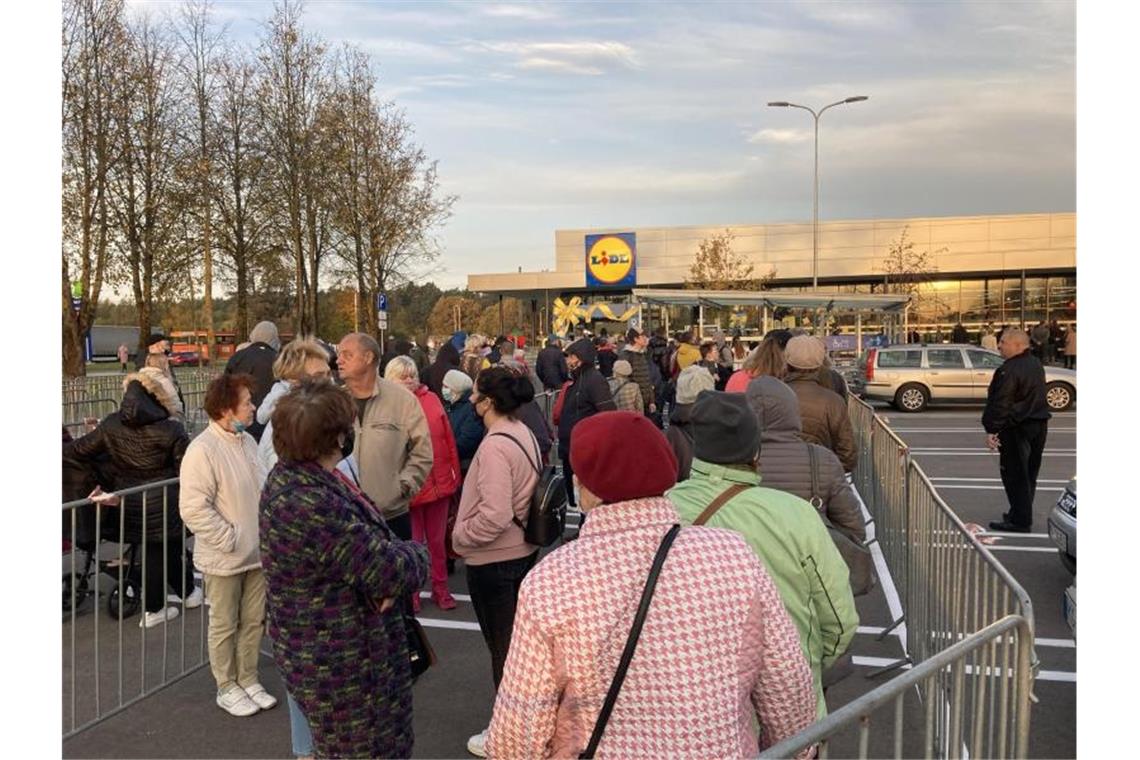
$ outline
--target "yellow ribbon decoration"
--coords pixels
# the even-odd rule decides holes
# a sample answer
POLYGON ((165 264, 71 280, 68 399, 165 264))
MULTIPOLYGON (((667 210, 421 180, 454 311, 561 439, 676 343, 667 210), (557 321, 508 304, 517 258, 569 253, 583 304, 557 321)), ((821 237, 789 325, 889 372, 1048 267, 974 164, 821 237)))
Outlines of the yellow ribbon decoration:
POLYGON ((567 303, 559 297, 553 301, 554 332, 561 335, 565 334, 576 324, 583 319, 589 318, 590 310, 581 307, 582 298, 574 295, 567 303))
POLYGON ((612 321, 625 322, 634 317, 638 312, 638 306, 629 307, 626 311, 616 316, 611 306, 622 306, 622 304, 615 304, 601 303, 595 305, 593 309, 595 313, 612 321))

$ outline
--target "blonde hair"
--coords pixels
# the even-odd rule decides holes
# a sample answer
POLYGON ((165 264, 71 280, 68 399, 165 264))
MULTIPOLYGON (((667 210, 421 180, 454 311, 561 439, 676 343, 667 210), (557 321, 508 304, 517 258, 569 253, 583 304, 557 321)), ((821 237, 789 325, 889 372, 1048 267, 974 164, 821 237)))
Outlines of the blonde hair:
POLYGON ((283 347, 273 364, 273 374, 275 379, 288 381, 301 380, 306 376, 304 366, 309 359, 318 359, 326 363, 330 360, 328 353, 313 337, 301 337, 295 339, 283 347))
POLYGON ((413 377, 418 378, 419 374, 418 369, 414 361, 410 357, 399 355, 389 360, 386 366, 384 374, 384 379, 390 381, 399 382, 406 378, 413 377))
POLYGON ((770 338, 765 338, 758 347, 749 353, 742 363, 742 368, 750 377, 771 376, 781 380, 787 375, 787 365, 784 357, 784 353, 777 340, 770 338))
POLYGON ((156 368, 164 372, 169 372, 169 359, 164 353, 149 353, 144 360, 143 366, 156 368))
POLYGON ((472 334, 467 337, 464 347, 464 353, 479 353, 483 347, 486 340, 484 336, 477 334, 472 334))

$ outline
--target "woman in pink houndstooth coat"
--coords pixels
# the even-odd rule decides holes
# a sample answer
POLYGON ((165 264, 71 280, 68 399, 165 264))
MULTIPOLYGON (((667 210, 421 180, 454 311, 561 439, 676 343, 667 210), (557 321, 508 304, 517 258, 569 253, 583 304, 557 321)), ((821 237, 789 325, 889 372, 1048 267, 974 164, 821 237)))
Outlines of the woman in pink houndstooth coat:
MULTIPOLYGON (((529 573, 521 587, 510 649, 497 695, 486 748, 489 757, 577 757, 587 745, 612 680, 660 540, 680 518, 663 493, 676 482, 676 460, 665 438, 644 415, 621 411, 600 413, 578 424, 572 458, 583 511, 591 512, 577 540, 552 552, 529 573), (565 594, 567 587, 579 588, 581 593, 565 594)), ((631 665, 597 749, 598 757, 746 757, 807 727, 817 715, 811 673, 775 585, 743 539, 732 531, 688 526, 680 532, 667 555, 631 665), (755 733, 753 717, 759 718, 760 736, 755 733)))

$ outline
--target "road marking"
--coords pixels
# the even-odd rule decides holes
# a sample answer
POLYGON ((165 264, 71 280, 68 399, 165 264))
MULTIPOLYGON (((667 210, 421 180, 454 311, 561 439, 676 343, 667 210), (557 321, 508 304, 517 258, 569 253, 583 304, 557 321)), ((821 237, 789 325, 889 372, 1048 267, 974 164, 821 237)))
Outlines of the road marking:
MULTIPOLYGON (((1072 639, 1040 638, 1036 638, 1034 641, 1035 646, 1050 648, 1059 648, 1076 649, 1076 642, 1072 639)), ((887 629, 879 626, 857 626, 856 634, 873 635, 880 635, 887 629)), ((896 631, 892 630, 888 635, 897 635, 896 631)), ((995 642, 1001 643, 1002 639, 1000 636, 995 642)), ((960 634, 958 638, 961 639, 965 636, 960 634)), ((942 638, 946 638, 946 634, 942 634, 942 638)))
POLYGON ((422 618, 417 616, 417 620, 424 626, 437 628, 463 630, 480 631, 478 623, 469 622, 427 618, 422 618))
MULTIPOLYGON (((1005 491, 1004 487, 1000 486, 977 485, 959 484, 950 484, 942 483, 937 486, 938 490, 948 489, 967 490, 980 490, 1005 491)), ((1049 487, 1037 488, 1037 492, 1045 493, 1064 492, 1065 488, 1049 487)))
POLYGON ((906 624, 903 614, 901 601, 885 560, 880 543, 873 540, 877 531, 877 527, 852 480, 849 474, 848 479, 852 491, 859 502, 866 527, 866 540, 869 546, 872 556, 880 586, 884 594, 892 619, 901 621, 895 629, 894 635, 898 636, 904 655, 907 651, 906 624))
MULTIPOLYGON (((910 449, 910 453, 921 456, 939 455, 944 456, 979 456, 995 458, 999 457, 998 452, 977 452, 952 450, 932 449, 910 449)), ((1075 451, 1071 453, 1060 453, 1048 451, 1043 453, 1043 457, 1059 457, 1076 458, 1075 451)))
MULTIPOLYGON (((928 479, 935 483, 946 481, 979 482, 987 482, 1000 483, 1002 479, 990 477, 948 477, 931 477, 928 479)), ((1069 480, 1045 479, 1038 479, 1037 484, 1058 484, 1067 485, 1069 480)))
MULTIPOLYGON (((1035 680, 1044 681, 1076 683, 1078 675, 1074 672, 1042 670, 1037 673, 1035 680)), ((852 660, 855 665, 869 667, 883 667, 897 664, 898 660, 878 657, 853 656, 852 660)), ((972 675, 975 670, 974 666, 966 665, 965 672, 972 675)), ((909 670, 914 666, 910 664, 902 664, 899 669, 909 670)), ((992 674, 990 668, 978 669, 983 670, 987 676, 992 674)), ((1013 670, 1009 669, 1006 674, 1012 676, 1013 670)))
MULTIPOLYGON (((926 428, 922 427, 914 428, 891 428, 895 433, 963 433, 984 434, 985 431, 980 426, 969 428, 926 428)), ((1073 433, 1077 432, 1076 428, 1057 428, 1049 427, 1047 433, 1073 433)))
MULTIPOLYGON (((471 595, 456 593, 451 595, 456 601, 471 602, 471 595)), ((420 591, 420 598, 430 599, 432 594, 427 591, 420 591)))
MULTIPOLYGON (((980 447, 948 447, 940 448, 920 447, 918 448, 910 448, 911 452, 921 451, 922 452, 975 452, 980 447)), ((1045 453, 1076 453, 1076 448, 1050 448, 1045 450, 1045 453)), ((986 454, 998 455, 998 452, 983 451, 986 454)))
POLYGON ((993 544, 985 547, 992 551, 1014 551, 1031 552, 1054 553, 1058 552, 1057 547, 1038 547, 1016 546, 1005 546, 993 544))

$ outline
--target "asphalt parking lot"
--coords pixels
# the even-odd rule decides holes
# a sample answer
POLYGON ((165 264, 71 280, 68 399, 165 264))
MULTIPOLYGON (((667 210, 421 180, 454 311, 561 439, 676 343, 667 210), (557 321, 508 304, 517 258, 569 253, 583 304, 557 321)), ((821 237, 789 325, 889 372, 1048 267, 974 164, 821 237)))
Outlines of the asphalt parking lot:
MULTIPOLYGON (((1031 595, 1037 615, 1037 650, 1042 666, 1034 692, 1040 701, 1033 708, 1030 757, 1072 757, 1076 755, 1076 651, 1073 636, 1064 619, 1060 598, 1072 579, 1060 562, 1046 532, 1046 515, 1075 469, 1076 412, 1056 415, 1051 425, 1035 506, 1033 534, 1012 536, 1002 535, 990 547, 1031 595)), ((208 668, 203 668, 62 744, 63 757, 207 757, 274 758, 291 756, 288 715, 284 705, 244 720, 230 717, 214 706, 214 687, 208 668)), ((415 757, 466 757, 466 738, 486 726, 493 702, 489 658, 477 626, 461 566, 450 582, 460 606, 452 612, 439 611, 424 595, 421 617, 440 660, 415 686, 415 757)), ((994 456, 986 452, 978 407, 933 409, 918 415, 904 415, 884 406, 877 409, 912 448, 913 455, 963 522, 985 525, 1007 508, 994 456)), ((874 592, 858 600, 861 622, 852 648, 858 673, 829 690, 828 703, 833 710, 893 676, 867 677, 873 670, 901 656, 898 638, 877 636, 892 621, 881 582, 874 592)), ((95 614, 102 615, 101 627, 111 622, 103 605, 96 611, 89 606, 76 618, 76 639, 84 649, 76 654, 76 682, 90 684, 95 676, 89 632, 95 614)), ((915 742, 923 724, 916 705, 907 704, 906 756, 919 753, 915 742)), ((283 700, 284 691, 264 641, 261 676, 269 691, 283 700)), ((124 649, 130 660, 139 649, 141 633, 135 618, 124 625, 124 649)), ((115 657, 105 652, 101 665, 104 694, 113 694, 115 657)), ((63 625, 65 714, 70 674, 67 658, 71 624, 66 617, 63 625)), ((201 649, 193 633, 200 627, 199 610, 185 616, 190 633, 189 650, 195 656, 201 649)), ((164 653, 160 643, 150 643, 147 650, 148 672, 157 673, 164 653)), ((871 754, 890 753, 888 729, 872 736, 871 754)), ((114 628, 104 627, 102 647, 118 646, 114 628)), ((832 755, 841 756, 848 744, 849 736, 833 744, 832 755)), ((151 630, 147 642, 161 642, 161 635, 151 630)))

